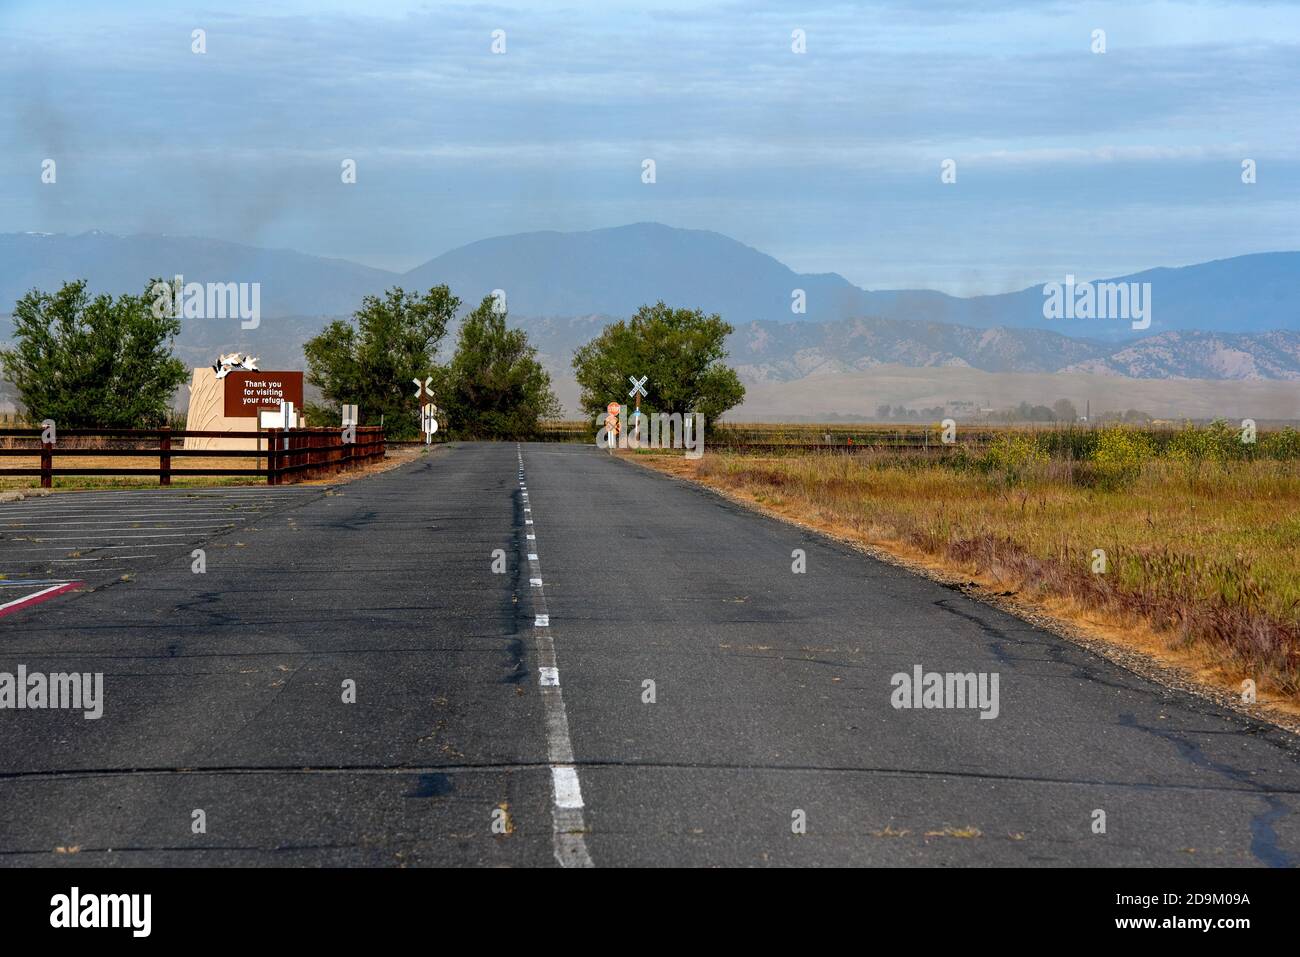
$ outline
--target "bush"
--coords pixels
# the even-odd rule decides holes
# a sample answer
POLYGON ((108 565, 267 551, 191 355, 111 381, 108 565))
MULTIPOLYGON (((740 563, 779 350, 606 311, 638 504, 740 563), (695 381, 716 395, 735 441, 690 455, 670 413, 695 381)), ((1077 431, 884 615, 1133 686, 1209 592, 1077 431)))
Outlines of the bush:
POLYGON ((1218 419, 1205 428, 1198 428, 1189 424, 1171 438, 1167 447, 1167 455, 1171 460, 1181 462, 1196 469, 1205 463, 1222 464, 1231 460, 1246 457, 1248 446, 1240 441, 1240 433, 1229 426, 1224 420, 1218 419))
POLYGON ((549 375, 540 364, 524 330, 507 328, 505 311, 499 309, 495 297, 487 296, 466 318, 460 327, 457 349, 449 365, 436 371, 437 388, 450 435, 456 438, 495 439, 521 439, 536 436, 540 420, 559 416, 561 409, 551 389, 549 375))
POLYGON ((1093 469, 1099 484, 1110 487, 1118 487, 1132 483, 1141 474, 1142 466, 1153 454, 1152 443, 1147 435, 1121 426, 1113 426, 1100 431, 1097 436, 1096 446, 1092 455, 1093 469))
POLYGON ((1092 457, 1097 446, 1099 431, 1089 428, 1080 428, 1071 426, 1063 429, 1047 431, 1041 434, 1040 445, 1050 456, 1078 460, 1086 460, 1092 457))
POLYGON ((173 341, 180 330, 180 321, 169 315, 156 315, 151 290, 158 279, 146 285, 143 295, 89 296, 85 279, 65 283, 53 294, 33 289, 16 303, 13 314, 13 347, 0 352, 0 365, 17 393, 24 417, 34 423, 49 418, 63 428, 152 428, 166 423, 175 391, 187 376, 187 367, 172 354, 173 341))
POLYGON ((1300 432, 1290 427, 1286 427, 1280 431, 1266 434, 1258 441, 1258 454, 1265 457, 1281 460, 1288 460, 1300 458, 1300 432))
POLYGON ((602 413, 611 400, 626 402, 629 375, 648 376, 647 393, 640 406, 644 412, 701 412, 710 428, 716 419, 744 399, 745 390, 736 372, 721 361, 727 356, 726 337, 735 330, 717 314, 709 315, 700 310, 671 308, 661 301, 652 306, 642 306, 631 319, 607 325, 597 337, 575 351, 572 363, 581 391, 581 406, 587 418, 602 413))
POLYGON ((431 288, 426 294, 408 293, 398 286, 386 291, 383 297, 365 296, 350 321, 335 320, 303 345, 308 367, 306 382, 319 388, 327 405, 307 407, 309 422, 336 423, 341 404, 357 404, 361 425, 385 425, 389 439, 408 439, 420 434, 419 408, 413 395, 412 379, 428 377, 435 369, 434 359, 439 345, 461 302, 444 285, 431 288))
POLYGON ((990 445, 981 461, 981 467, 984 471, 997 475, 1009 485, 1018 484, 1049 461, 1049 454, 1041 448, 1035 436, 1023 433, 1010 432, 1001 435, 990 445))

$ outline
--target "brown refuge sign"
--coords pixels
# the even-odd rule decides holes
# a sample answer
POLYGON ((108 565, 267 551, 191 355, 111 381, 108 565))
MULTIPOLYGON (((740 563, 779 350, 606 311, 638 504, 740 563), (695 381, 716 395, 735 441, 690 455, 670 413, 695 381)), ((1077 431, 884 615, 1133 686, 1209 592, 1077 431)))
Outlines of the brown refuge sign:
POLYGON ((300 410, 303 404, 303 372, 294 372, 231 372, 224 379, 224 413, 226 417, 256 418, 258 409, 278 409, 282 401, 292 402, 300 410))

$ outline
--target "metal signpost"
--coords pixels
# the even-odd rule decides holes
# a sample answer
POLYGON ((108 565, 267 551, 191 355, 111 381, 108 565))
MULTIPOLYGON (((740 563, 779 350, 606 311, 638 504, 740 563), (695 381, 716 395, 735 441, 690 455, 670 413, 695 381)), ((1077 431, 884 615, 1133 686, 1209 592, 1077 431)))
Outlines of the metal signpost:
POLYGON ((611 456, 616 446, 620 429, 618 416, 622 408, 618 402, 610 402, 607 406, 607 414, 605 420, 605 424, 607 439, 607 447, 611 456))
POLYGON ((421 425, 427 444, 431 443, 432 437, 438 430, 437 414, 438 410, 433 401, 433 394, 430 387, 432 377, 427 377, 422 381, 418 378, 411 380, 417 387, 415 397, 421 401, 421 425))
POLYGON ((632 429, 636 436, 636 440, 639 445, 640 439, 640 422, 641 414, 639 406, 641 397, 647 395, 643 385, 648 380, 648 376, 642 376, 639 380, 634 377, 629 375, 629 381, 633 383, 633 388, 629 393, 629 397, 635 397, 635 409, 633 415, 633 425, 632 429))

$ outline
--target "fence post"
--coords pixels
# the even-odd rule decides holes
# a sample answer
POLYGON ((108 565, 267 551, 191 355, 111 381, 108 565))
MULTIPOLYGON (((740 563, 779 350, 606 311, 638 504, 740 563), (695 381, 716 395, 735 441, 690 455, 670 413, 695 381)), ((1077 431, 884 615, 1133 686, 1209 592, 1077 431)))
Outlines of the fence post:
POLYGON ((171 486, 171 458, 169 454, 171 447, 171 431, 169 425, 160 428, 160 486, 171 486))
POLYGON ((53 443, 42 443, 41 462, 40 466, 41 470, 40 483, 41 488, 47 489, 52 488, 52 459, 53 443))
POLYGON ((278 449, 278 429, 270 428, 267 431, 267 485, 277 485, 278 449))

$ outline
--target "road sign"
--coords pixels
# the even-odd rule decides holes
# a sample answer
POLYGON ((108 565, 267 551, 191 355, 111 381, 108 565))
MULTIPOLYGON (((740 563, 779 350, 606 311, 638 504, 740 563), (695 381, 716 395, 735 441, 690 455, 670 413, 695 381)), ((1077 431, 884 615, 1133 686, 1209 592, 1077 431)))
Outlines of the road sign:
POLYGON ((410 380, 417 386, 415 397, 422 400, 426 397, 432 402, 433 395, 430 386, 433 377, 427 377, 422 381, 417 378, 410 380))
POLYGON ((222 390, 224 415, 228 417, 255 417, 260 409, 278 410, 281 402, 291 402, 300 408, 304 402, 303 372, 285 372, 233 371, 224 378, 222 390))
POLYGON ((433 435, 438 431, 437 408, 432 402, 422 405, 421 410, 422 430, 426 437, 426 445, 430 442, 433 435))
POLYGON ((618 402, 611 402, 607 407, 607 414, 605 418, 606 447, 612 452, 616 445, 620 429, 618 414, 621 408, 618 402))
POLYGON ((640 433, 640 420, 641 414, 640 407, 640 398, 647 395, 644 386, 649 376, 642 376, 639 380, 633 376, 628 375, 628 379, 633 385, 633 389, 629 392, 629 396, 635 397, 636 408, 633 414, 633 420, 632 431, 639 441, 640 433))

